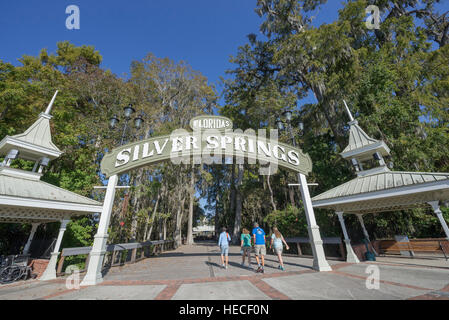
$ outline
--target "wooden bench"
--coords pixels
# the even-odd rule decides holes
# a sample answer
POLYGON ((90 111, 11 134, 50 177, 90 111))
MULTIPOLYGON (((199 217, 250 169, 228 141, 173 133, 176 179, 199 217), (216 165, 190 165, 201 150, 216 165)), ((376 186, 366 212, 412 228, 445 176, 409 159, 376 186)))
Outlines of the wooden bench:
POLYGON ((449 252, 449 240, 441 240, 437 239, 433 240, 427 239, 415 239, 408 242, 398 242, 394 240, 380 240, 379 248, 382 254, 393 253, 399 253, 402 251, 420 252, 431 253, 443 253, 447 261, 448 260, 449 252))
POLYGON ((402 251, 414 251, 410 242, 398 242, 394 240, 382 240, 379 245, 381 253, 383 254, 390 253, 399 253, 402 251))
MULTIPOLYGON (((338 245, 339 247, 340 258, 344 260, 345 258, 345 252, 343 244, 341 238, 335 237, 331 238, 322 238, 323 244, 324 245, 338 245)), ((295 243, 297 247, 298 254, 299 256, 303 256, 300 244, 310 244, 310 242, 309 238, 297 237, 293 237, 295 238, 285 238, 284 240, 288 243, 295 243)), ((271 241, 271 239, 267 239, 267 241, 271 241)))

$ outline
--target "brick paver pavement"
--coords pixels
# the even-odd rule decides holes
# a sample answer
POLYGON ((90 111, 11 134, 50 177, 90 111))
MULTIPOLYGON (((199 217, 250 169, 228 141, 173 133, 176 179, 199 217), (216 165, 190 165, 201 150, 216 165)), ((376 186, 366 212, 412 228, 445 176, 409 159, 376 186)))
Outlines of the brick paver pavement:
POLYGON ((221 267, 219 248, 213 243, 198 243, 191 246, 185 246, 136 263, 110 269, 105 276, 103 284, 76 289, 67 289, 65 278, 44 282, 33 280, 0 287, 0 299, 138 299, 160 300, 177 299, 193 300, 222 299, 226 300, 309 299, 449 299, 449 264, 439 263, 437 267, 414 263, 410 265, 394 262, 390 263, 385 260, 369 263, 351 264, 336 260, 329 260, 333 272, 317 272, 312 269, 313 260, 309 258, 290 256, 284 257, 286 271, 279 271, 276 256, 269 254, 266 258, 265 274, 258 274, 254 271, 257 266, 253 255, 252 263, 253 269, 241 265, 240 247, 230 247, 229 266, 227 270, 221 267), (380 277, 379 288, 370 290, 366 284, 368 275, 367 268, 370 264, 378 267, 380 277))

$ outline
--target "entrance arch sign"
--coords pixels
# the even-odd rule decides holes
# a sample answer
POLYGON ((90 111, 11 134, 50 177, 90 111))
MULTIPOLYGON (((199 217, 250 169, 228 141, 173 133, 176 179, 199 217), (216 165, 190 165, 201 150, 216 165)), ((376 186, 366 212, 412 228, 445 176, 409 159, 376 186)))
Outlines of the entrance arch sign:
POLYGON ((305 154, 299 149, 277 141, 277 139, 254 135, 246 131, 240 133, 227 129, 223 133, 215 129, 207 129, 203 131, 197 130, 190 132, 183 130, 176 130, 170 135, 152 138, 136 142, 114 149, 103 157, 101 164, 101 171, 108 177, 115 174, 120 174, 147 165, 169 160, 178 163, 192 157, 198 159, 202 163, 211 164, 216 162, 218 157, 224 156, 230 157, 235 156, 247 159, 249 164, 254 164, 258 161, 262 164, 268 163, 277 165, 293 171, 307 175, 312 169, 312 162, 309 156, 305 154))
POLYGON ((190 159, 199 164, 203 163, 207 164, 222 163, 223 158, 236 158, 236 162, 240 164, 246 158, 249 164, 260 163, 260 174, 274 174, 278 166, 297 172, 304 207, 307 220, 309 237, 314 257, 313 268, 319 271, 332 271, 324 255, 323 244, 316 221, 309 193, 306 176, 312 169, 312 163, 310 157, 299 149, 278 141, 277 130, 271 130, 268 138, 265 130, 258 130, 257 136, 254 130, 233 130, 233 124, 230 119, 220 116, 199 116, 190 120, 191 132, 181 129, 175 130, 169 135, 147 139, 116 148, 104 156, 101 165, 101 170, 109 179, 99 224, 90 255, 90 260, 86 274, 80 285, 95 285, 103 281, 102 269, 108 236, 108 230, 118 178, 118 175, 143 166, 170 160, 175 164, 190 163, 190 159))

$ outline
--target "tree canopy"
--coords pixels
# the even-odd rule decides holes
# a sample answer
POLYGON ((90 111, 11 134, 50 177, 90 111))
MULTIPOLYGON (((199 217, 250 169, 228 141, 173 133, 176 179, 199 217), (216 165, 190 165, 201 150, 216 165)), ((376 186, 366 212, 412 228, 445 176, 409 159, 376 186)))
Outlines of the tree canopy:
MULTIPOLYGON (((56 89, 60 90, 53 109, 52 130, 54 143, 65 153, 53 162, 43 176, 45 181, 86 196, 102 200, 102 192, 92 192, 93 186, 105 183, 99 167, 103 154, 118 144, 169 133, 174 129, 188 127, 189 120, 196 115, 218 113, 232 119, 237 129, 272 129, 284 110, 293 110, 292 128, 295 141, 313 160, 313 171, 309 180, 320 184, 311 190, 313 196, 354 178, 352 168, 339 154, 348 144, 348 118, 342 102, 345 98, 362 128, 373 138, 384 140, 391 150, 395 170, 431 172, 449 172, 449 18, 435 9, 438 0, 415 1, 411 0, 353 0, 345 2, 336 20, 319 26, 313 24, 314 15, 327 0, 257 0, 255 11, 261 18, 260 30, 263 36, 248 35, 248 41, 237 49, 230 61, 234 66, 223 77, 223 91, 219 93, 201 72, 193 69, 184 61, 177 62, 148 53, 140 60, 131 62, 129 76, 125 79, 102 67, 102 55, 92 46, 77 46, 67 41, 58 43, 55 54, 42 49, 38 56, 22 56, 18 67, 0 60, 0 138, 25 131, 43 110, 56 89), (130 123, 123 132, 122 108, 131 103, 142 115, 145 124, 137 130, 130 123), (383 13, 379 30, 371 30, 366 27, 366 6, 376 4, 383 13), (115 115, 120 119, 119 130, 108 129, 108 120, 115 115), (299 122, 305 123, 302 131, 299 122)), ((269 230, 276 225, 285 236, 307 236, 306 223, 300 196, 288 184, 296 181, 295 175, 283 170, 271 176, 259 176, 257 165, 191 165, 175 166, 168 162, 139 169, 121 176, 121 183, 131 185, 129 192, 118 191, 111 221, 109 242, 141 241, 151 239, 174 238, 179 245, 184 237, 191 243, 192 227, 205 218, 217 227, 228 226, 236 240, 242 227, 250 228, 255 220, 269 230)), ((370 216, 366 218, 367 230, 377 239, 401 233, 414 237, 439 237, 444 233, 430 210, 414 209, 370 216)), ((63 246, 86 246, 92 243, 99 217, 88 216, 70 222, 63 246)), ((30 225, 0 225, 0 252, 7 253, 23 245, 30 225)), ((341 230, 334 212, 316 210, 317 221, 323 236, 341 236, 341 230)), ((362 233, 356 219, 348 218, 347 225, 352 239, 361 240, 362 233)), ((58 225, 41 226, 37 236, 54 237, 58 225)), ((30 168, 31 164, 23 161, 14 163, 17 167, 30 168)), ((280 140, 289 143, 291 136, 281 132, 280 140)), ((444 207, 445 218, 449 218, 449 211, 444 207)))

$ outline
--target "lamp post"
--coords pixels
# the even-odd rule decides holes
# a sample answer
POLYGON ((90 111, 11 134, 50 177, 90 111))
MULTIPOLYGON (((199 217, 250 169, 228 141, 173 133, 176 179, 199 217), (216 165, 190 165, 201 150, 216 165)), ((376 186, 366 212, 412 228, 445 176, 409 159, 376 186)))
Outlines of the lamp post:
MULTIPOLYGON (((107 242, 109 237, 108 233, 108 228, 114 203, 115 196, 118 180, 119 180, 117 175, 112 175, 109 178, 99 223, 90 254, 90 258, 86 274, 80 286, 95 285, 103 281, 102 269, 107 246, 107 242)), ((129 127, 128 123, 131 119, 131 117, 135 110, 131 104, 123 108, 125 121, 121 133, 120 145, 124 145, 129 127)), ((116 114, 113 117, 109 119, 109 126, 110 130, 115 130, 118 126, 120 120, 116 114)), ((143 121, 142 113, 134 119, 134 128, 137 130, 141 129, 144 119, 143 121)), ((122 236, 122 229, 123 223, 120 223, 121 228, 120 237, 122 236)))
MULTIPOLYGON (((124 144, 126 142, 125 140, 127 136, 127 132, 129 128, 129 124, 128 124, 131 119, 132 115, 136 112, 132 105, 131 104, 123 108, 124 125, 123 125, 121 138, 120 142, 120 146, 124 144)), ((136 130, 140 130, 144 122, 142 112, 140 112, 138 116, 134 119, 134 127, 136 130)), ((120 120, 117 115, 115 115, 109 119, 109 127, 111 130, 115 130, 120 122, 120 120)))
MULTIPOLYGON (((123 108, 123 113, 124 123, 122 128, 119 127, 120 120, 117 115, 115 115, 109 119, 109 127, 111 131, 116 129, 121 131, 120 146, 127 142, 128 132, 132 128, 129 124, 130 119, 131 121, 132 116, 136 111, 131 104, 123 108)), ((137 131, 141 129, 144 122, 143 115, 141 111, 133 120, 134 128, 137 131)), ((125 203, 120 213, 120 220, 122 220, 126 205, 126 201, 128 201, 129 197, 128 190, 126 190, 124 199, 125 203)), ((122 236, 124 224, 124 221, 120 221, 120 243, 122 240, 122 236)), ((131 132, 128 133, 131 135, 131 132)))
MULTIPOLYGON (((318 271, 330 271, 332 270, 325 257, 322 238, 319 231, 319 227, 316 222, 315 216, 312 203, 309 192, 307 180, 305 175, 301 173, 298 173, 298 182, 300 189, 308 225, 309 240, 312 248, 314 260, 313 261, 313 268, 318 271)), ((282 113, 286 120, 286 122, 283 121, 278 117, 276 121, 276 125, 279 131, 288 130, 289 134, 290 134, 293 146, 296 147, 296 142, 291 125, 292 119, 292 112, 288 110, 282 113), (283 125, 287 123, 287 128, 283 125)), ((298 126, 300 130, 300 134, 303 134, 304 126, 301 121, 298 126)))
MULTIPOLYGON (((289 134, 290 134, 293 146, 296 147, 296 141, 293 132, 291 123, 292 121, 292 112, 288 110, 284 111, 282 115, 285 117, 286 121, 282 121, 280 117, 278 117, 276 121, 276 125, 279 131, 283 131, 287 129, 289 134), (284 127, 286 123, 287 127, 284 127)), ((302 135, 304 129, 304 125, 303 122, 299 122, 298 125, 299 131, 300 129, 300 134, 302 135)))

